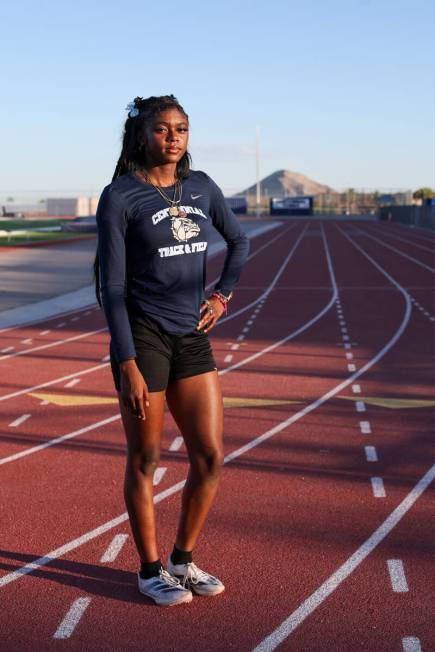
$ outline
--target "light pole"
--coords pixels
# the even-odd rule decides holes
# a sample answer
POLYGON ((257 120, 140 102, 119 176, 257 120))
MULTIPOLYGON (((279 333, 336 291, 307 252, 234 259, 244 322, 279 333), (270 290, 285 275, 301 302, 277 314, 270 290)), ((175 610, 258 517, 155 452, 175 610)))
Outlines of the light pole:
POLYGON ((261 193, 260 174, 259 151, 259 128, 257 125, 256 130, 256 215, 258 219, 261 214, 261 193))

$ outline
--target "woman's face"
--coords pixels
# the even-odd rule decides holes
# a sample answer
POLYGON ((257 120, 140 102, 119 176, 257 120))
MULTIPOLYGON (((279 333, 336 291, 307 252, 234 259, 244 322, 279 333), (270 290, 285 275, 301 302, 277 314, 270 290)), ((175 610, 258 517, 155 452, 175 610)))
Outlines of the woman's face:
POLYGON ((147 161, 155 165, 161 165, 171 163, 177 163, 183 156, 187 150, 189 127, 187 117, 176 108, 163 111, 154 117, 154 119, 146 126, 145 136, 147 156, 147 161))

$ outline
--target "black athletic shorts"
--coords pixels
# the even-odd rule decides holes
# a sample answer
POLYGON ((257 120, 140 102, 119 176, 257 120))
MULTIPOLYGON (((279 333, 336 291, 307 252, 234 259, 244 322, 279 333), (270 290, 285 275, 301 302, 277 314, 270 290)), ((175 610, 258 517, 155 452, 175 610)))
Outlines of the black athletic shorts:
MULTIPOLYGON (((196 330, 184 335, 171 334, 166 331, 154 320, 146 315, 137 313, 130 310, 129 317, 136 353, 136 363, 146 382, 150 392, 162 391, 167 388, 169 381, 185 378, 212 371, 217 369, 208 336, 207 334, 196 330)), ((111 341, 110 346, 110 360, 115 387, 120 392, 120 369, 115 357, 111 341)))

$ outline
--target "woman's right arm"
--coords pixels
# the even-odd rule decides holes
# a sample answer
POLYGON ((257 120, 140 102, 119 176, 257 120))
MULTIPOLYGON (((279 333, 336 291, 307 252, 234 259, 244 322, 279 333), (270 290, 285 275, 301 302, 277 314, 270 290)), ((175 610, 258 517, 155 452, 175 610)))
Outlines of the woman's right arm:
POLYGON ((101 300, 112 341, 115 356, 120 366, 121 374, 121 398, 125 405, 137 416, 145 419, 144 404, 148 402, 148 389, 135 361, 136 353, 125 300, 126 284, 126 264, 125 237, 127 229, 127 213, 121 196, 111 186, 106 186, 101 195, 96 212, 101 300))

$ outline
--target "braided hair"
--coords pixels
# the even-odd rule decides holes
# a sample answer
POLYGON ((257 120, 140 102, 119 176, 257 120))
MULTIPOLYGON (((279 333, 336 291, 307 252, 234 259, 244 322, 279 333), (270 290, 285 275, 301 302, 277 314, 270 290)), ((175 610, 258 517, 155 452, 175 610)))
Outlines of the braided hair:
MULTIPOLYGON (((121 152, 112 178, 112 182, 117 178, 122 175, 147 166, 147 155, 144 137, 146 126, 154 117, 163 111, 170 109, 176 109, 188 119, 187 114, 173 94, 161 96, 153 96, 146 98, 136 97, 133 102, 134 112, 130 110, 124 126, 121 152)), ((187 177, 192 163, 190 154, 186 151, 183 156, 177 164, 176 169, 177 178, 182 179, 187 177)), ((99 264, 98 248, 93 265, 95 284, 95 292, 98 305, 102 306, 100 291, 99 264)))

